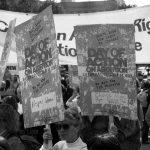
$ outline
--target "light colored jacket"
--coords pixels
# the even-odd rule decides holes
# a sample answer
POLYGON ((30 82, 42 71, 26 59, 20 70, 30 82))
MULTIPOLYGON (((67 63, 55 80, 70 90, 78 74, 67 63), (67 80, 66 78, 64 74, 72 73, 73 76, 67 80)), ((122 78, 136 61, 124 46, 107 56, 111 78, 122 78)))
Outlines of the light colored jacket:
POLYGON ((68 143, 65 141, 60 141, 57 143, 52 147, 49 147, 46 145, 44 143, 40 149, 41 150, 87 150, 87 145, 83 142, 81 138, 80 137, 73 143, 68 143))

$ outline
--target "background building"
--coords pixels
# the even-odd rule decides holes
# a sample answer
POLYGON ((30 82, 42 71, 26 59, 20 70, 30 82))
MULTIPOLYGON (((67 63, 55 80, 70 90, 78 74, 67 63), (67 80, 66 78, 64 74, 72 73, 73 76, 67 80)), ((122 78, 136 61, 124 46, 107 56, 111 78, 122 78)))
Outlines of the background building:
POLYGON ((111 0, 97 1, 81 2, 71 2, 68 0, 62 0, 62 2, 60 3, 63 9, 63 13, 88 13, 93 12, 108 11, 117 10, 118 8, 118 4, 116 0, 111 0))
POLYGON ((61 0, 61 2, 75 2, 75 0, 61 0))
POLYGON ((120 6, 125 5, 125 1, 123 0, 116 0, 117 4, 120 6))

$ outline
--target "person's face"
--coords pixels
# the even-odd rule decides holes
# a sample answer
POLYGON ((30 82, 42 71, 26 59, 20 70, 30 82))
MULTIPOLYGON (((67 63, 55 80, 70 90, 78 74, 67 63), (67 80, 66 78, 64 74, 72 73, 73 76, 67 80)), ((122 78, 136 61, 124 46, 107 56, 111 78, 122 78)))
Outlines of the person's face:
POLYGON ((58 133, 62 141, 63 140, 64 140, 68 142, 69 143, 73 143, 78 137, 78 135, 79 127, 68 123, 66 122, 61 122, 56 125, 58 133))

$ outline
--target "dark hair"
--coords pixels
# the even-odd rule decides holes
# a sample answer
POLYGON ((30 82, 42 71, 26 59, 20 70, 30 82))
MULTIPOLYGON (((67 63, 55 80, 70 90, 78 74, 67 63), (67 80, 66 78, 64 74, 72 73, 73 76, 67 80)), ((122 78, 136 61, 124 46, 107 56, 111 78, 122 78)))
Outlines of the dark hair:
POLYGON ((18 108, 17 99, 13 96, 7 96, 3 98, 3 103, 4 103, 11 105, 17 112, 18 108))
POLYGON ((4 121, 5 125, 6 132, 9 133, 13 132, 17 132, 19 128, 19 118, 18 113, 14 110, 12 106, 8 104, 0 104, 0 118, 4 121))
POLYGON ((87 143, 88 149, 91 150, 121 150, 120 148, 120 144, 118 140, 114 135, 107 133, 108 134, 96 135, 90 139, 87 143))
POLYGON ((109 117, 107 116, 94 116, 94 117, 91 124, 93 129, 97 129, 96 126, 98 125, 96 124, 101 124, 101 126, 99 125, 98 128, 99 132, 101 133, 104 132, 102 133, 106 132, 104 133, 108 132, 109 121, 109 117))
POLYGON ((142 87, 144 89, 149 89, 150 87, 150 81, 146 80, 143 80, 142 87))
POLYGON ((6 87, 5 88, 6 90, 10 88, 10 83, 11 85, 10 80, 6 80, 5 83, 6 81, 6 87))
POLYGON ((0 136, 0 150, 10 150, 10 146, 9 146, 8 142, 4 137, 0 136))

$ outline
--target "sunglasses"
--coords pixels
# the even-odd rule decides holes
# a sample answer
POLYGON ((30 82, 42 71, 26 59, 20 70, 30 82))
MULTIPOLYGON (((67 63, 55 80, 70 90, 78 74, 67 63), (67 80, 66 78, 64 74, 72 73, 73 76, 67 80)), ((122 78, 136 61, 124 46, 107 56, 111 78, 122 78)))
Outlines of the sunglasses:
POLYGON ((56 126, 57 130, 61 130, 63 127, 63 130, 67 130, 71 127, 70 126, 69 124, 56 124, 56 126))

